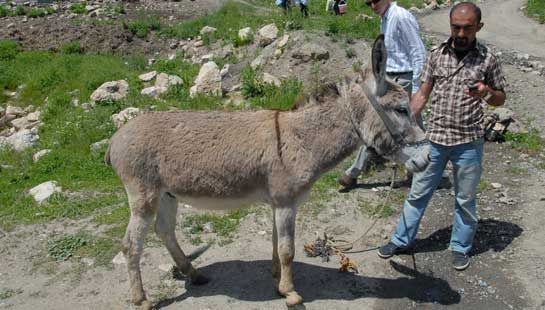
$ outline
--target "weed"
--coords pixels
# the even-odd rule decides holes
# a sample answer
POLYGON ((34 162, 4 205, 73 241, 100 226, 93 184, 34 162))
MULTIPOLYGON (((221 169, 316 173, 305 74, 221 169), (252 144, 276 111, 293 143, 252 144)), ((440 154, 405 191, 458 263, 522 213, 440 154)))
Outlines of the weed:
POLYGON ((70 7, 70 11, 76 14, 81 14, 86 13, 86 11, 85 4, 81 3, 73 3, 70 7))
POLYGON ((208 213, 207 214, 187 216, 183 222, 181 227, 189 228, 189 230, 192 234, 196 234, 202 232, 205 223, 211 222, 215 233, 219 236, 224 237, 229 237, 236 229, 241 219, 245 216, 251 212, 251 210, 247 208, 243 209, 239 209, 232 211, 225 215, 220 215, 208 213))
POLYGON ((520 165, 512 164, 507 168, 507 172, 512 174, 516 174, 516 175, 525 173, 528 170, 524 168, 519 166, 520 165))
POLYGON ((352 58, 357 56, 356 50, 353 48, 350 48, 346 49, 346 57, 348 58, 352 58))
POLYGON ((190 241, 191 244, 196 246, 202 244, 203 242, 203 241, 200 236, 195 236, 191 238, 190 241))
POLYGON ((19 288, 20 289, 14 289, 16 290, 9 288, 1 288, 0 291, 0 300, 8 299, 9 298, 19 294, 23 293, 23 290, 19 288))
POLYGON ((142 17, 138 20, 132 21, 128 23, 127 27, 129 31, 135 35, 140 38, 146 38, 151 31, 157 31, 161 29, 161 23, 159 17, 155 16, 150 16, 146 17, 142 17))
POLYGON ((481 178, 477 187, 477 193, 482 193, 490 189, 490 184, 485 180, 481 178))
POLYGON ((75 252, 78 256, 83 257, 87 257, 95 259, 95 265, 100 266, 108 266, 117 253, 121 250, 121 246, 119 240, 108 238, 94 238, 81 247, 75 252))
POLYGON ((21 5, 17 5, 17 6, 14 12, 14 15, 18 16, 22 16, 26 14, 26 12, 25 8, 21 5))
POLYGON ((67 54, 81 54, 84 52, 84 48, 81 46, 80 42, 74 41, 75 42, 71 42, 63 44, 61 48, 62 53, 67 54))
POLYGON ((358 205, 358 208, 364 213, 374 217, 382 218, 386 218, 391 216, 395 214, 396 212, 396 208, 393 204, 388 204, 384 206, 381 204, 375 204, 365 199, 361 201, 360 201, 358 205))
POLYGON ((527 15, 532 18, 536 19, 539 23, 544 24, 545 22, 545 2, 542 0, 528 0, 527 3, 527 15))
POLYGON ((64 261, 73 256, 76 251, 88 243, 88 235, 81 233, 74 235, 67 235, 56 238, 47 242, 47 251, 49 256, 58 261, 64 261))
POLYGON ((25 13, 28 17, 33 18, 43 17, 46 15, 46 11, 42 9, 38 9, 34 8, 25 13))
POLYGON ((17 54, 19 53, 19 49, 18 45, 15 41, 9 40, 0 40, 0 61, 5 61, 14 59, 17 54))
POLYGON ((13 14, 11 10, 11 9, 6 6, 2 4, 0 4, 0 17, 12 16, 11 15, 13 14))
POLYGON ((526 133, 517 133, 507 132, 505 135, 505 140, 514 148, 521 151, 532 152, 532 153, 539 152, 543 150, 543 144, 544 142, 540 135, 538 131, 533 129, 526 133))

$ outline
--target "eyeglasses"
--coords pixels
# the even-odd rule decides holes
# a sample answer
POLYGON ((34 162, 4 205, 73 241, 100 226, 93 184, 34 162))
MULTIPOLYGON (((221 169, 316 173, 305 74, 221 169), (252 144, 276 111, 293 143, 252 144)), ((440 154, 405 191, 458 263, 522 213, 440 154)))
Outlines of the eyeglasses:
POLYGON ((371 7, 372 4, 376 4, 375 5, 379 3, 379 2, 383 0, 370 0, 372 1, 367 1, 365 2, 367 6, 371 7))

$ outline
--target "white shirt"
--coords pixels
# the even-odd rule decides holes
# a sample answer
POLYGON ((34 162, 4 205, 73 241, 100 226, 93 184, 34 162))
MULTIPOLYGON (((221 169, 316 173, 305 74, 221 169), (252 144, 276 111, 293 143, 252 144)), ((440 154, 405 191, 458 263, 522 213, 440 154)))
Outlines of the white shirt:
POLYGON ((381 19, 381 31, 385 36, 385 44, 387 51, 387 55, 386 72, 413 72, 412 85, 412 93, 414 94, 419 88, 421 83, 419 77, 426 59, 426 50, 419 34, 419 26, 414 16, 407 10, 397 5, 396 2, 392 2, 382 18, 381 19))

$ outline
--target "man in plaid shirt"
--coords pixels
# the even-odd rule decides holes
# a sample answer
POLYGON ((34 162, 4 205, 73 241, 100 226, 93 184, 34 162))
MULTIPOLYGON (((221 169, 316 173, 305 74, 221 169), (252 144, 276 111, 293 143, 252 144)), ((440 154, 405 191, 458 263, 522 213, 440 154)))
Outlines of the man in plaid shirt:
POLYGON ((453 165, 455 192, 455 210, 450 245, 453 255, 453 267, 458 270, 463 270, 469 266, 470 261, 468 256, 477 227, 476 200, 476 190, 481 177, 484 136, 482 101, 495 107, 504 104, 506 96, 504 91, 505 81, 498 59, 483 45, 476 41, 476 34, 483 26, 480 9, 474 4, 469 2, 463 2, 454 6, 450 12, 451 37, 439 47, 431 52, 421 75, 422 84, 418 92, 411 99, 413 118, 421 114, 432 93, 431 117, 429 119, 426 135, 430 142, 430 163, 426 170, 414 176, 410 193, 404 204, 403 212, 395 232, 389 243, 381 247, 378 252, 379 257, 386 258, 407 251, 417 234, 419 223, 430 200, 441 179, 442 173, 449 160, 453 165))

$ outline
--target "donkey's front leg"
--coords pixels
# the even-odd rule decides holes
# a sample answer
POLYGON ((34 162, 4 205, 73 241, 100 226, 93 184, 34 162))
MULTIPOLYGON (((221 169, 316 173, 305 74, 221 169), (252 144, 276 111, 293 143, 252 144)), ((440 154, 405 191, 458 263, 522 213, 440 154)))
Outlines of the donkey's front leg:
MULTIPOLYGON (((281 295, 286 297, 286 304, 289 306, 297 305, 302 303, 302 298, 294 289, 292 270, 292 264, 295 252, 294 241, 295 222, 296 212, 296 205, 284 207, 275 206, 274 209, 275 216, 274 217, 277 235, 277 250, 280 263, 280 280, 278 283, 278 291, 281 295)), ((274 260, 273 262, 273 269, 274 267, 274 260)))

